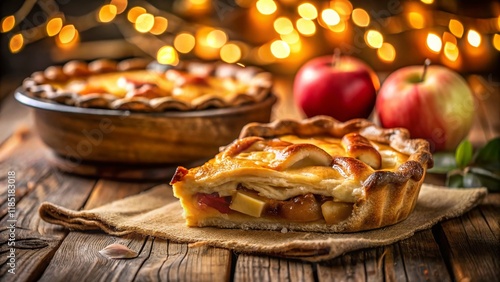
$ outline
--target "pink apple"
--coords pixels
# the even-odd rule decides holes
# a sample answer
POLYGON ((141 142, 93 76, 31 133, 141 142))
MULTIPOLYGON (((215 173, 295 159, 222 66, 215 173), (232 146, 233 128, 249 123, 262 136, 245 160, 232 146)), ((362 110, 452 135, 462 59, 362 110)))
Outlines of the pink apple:
POLYGON ((409 130, 412 138, 423 138, 429 141, 434 151, 449 150, 454 150, 462 139, 466 137, 472 125, 474 112, 474 101, 472 93, 465 80, 457 73, 443 66, 434 65, 428 66, 424 75, 424 66, 409 66, 393 72, 385 81, 379 91, 376 103, 376 111, 383 127, 403 127, 409 130))
POLYGON ((309 117, 319 115, 327 115, 339 120, 344 121, 355 118, 367 118, 373 110, 376 98, 376 94, 379 84, 378 78, 373 70, 367 65, 360 60, 349 56, 339 56, 335 59, 331 56, 324 56, 313 59, 302 66, 299 70, 295 77, 293 89, 294 99, 298 107, 309 117))

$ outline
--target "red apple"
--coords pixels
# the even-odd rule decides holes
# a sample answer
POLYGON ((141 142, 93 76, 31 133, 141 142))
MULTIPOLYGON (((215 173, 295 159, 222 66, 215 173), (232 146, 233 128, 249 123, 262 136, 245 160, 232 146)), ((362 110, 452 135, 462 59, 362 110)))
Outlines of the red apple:
POLYGON ((373 110, 376 98, 376 92, 380 84, 378 78, 373 70, 367 65, 360 60, 349 56, 324 56, 313 59, 302 66, 299 70, 295 77, 293 89, 294 95, 294 99, 298 107, 309 117, 320 115, 327 115, 341 121, 345 121, 355 118, 367 118, 373 110))
POLYGON ((474 102, 472 93, 465 80, 457 73, 443 66, 433 65, 424 70, 424 66, 408 66, 393 72, 384 82, 378 94, 376 104, 376 111, 383 127, 403 127, 409 130, 412 138, 423 138, 429 141, 434 151, 449 150, 454 150, 462 139, 466 137, 472 125, 474 112, 474 102))

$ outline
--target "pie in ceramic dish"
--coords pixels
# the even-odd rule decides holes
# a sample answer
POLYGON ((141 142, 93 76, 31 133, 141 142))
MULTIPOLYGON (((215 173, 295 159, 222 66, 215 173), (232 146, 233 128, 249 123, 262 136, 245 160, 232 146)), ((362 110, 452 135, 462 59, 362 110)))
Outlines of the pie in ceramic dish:
POLYGON ((215 157, 199 167, 188 169, 179 166, 171 181, 175 197, 180 199, 187 225, 195 227, 211 226, 230 228, 324 232, 352 232, 373 229, 391 225, 406 219, 413 210, 427 169, 433 164, 428 142, 420 139, 410 139, 408 131, 402 128, 382 129, 365 119, 356 119, 342 123, 324 115, 300 121, 278 120, 268 124, 250 123, 243 128, 239 138, 222 149, 215 157))
POLYGON ((34 73, 23 82, 23 90, 33 96, 58 103, 80 107, 125 110, 148 112, 161 112, 169 110, 188 111, 212 108, 222 108, 233 107, 262 101, 270 95, 272 85, 271 74, 254 67, 241 67, 236 65, 220 63, 184 62, 175 67, 164 65, 138 58, 124 60, 119 62, 105 59, 97 60, 88 63, 81 61, 71 61, 62 66, 52 66, 43 71, 34 73))

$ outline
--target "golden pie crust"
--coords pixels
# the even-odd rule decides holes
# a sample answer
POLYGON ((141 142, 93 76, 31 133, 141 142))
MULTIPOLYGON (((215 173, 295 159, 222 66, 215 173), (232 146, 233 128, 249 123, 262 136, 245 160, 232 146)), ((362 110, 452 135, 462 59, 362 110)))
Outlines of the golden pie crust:
POLYGON ((411 139, 407 130, 401 128, 383 129, 367 120, 355 119, 343 123, 329 117, 320 116, 300 121, 280 120, 267 124, 252 123, 244 127, 239 138, 224 148, 211 160, 199 167, 187 169, 180 166, 172 179, 174 195, 180 199, 188 226, 214 226, 224 228, 326 232, 353 232, 378 228, 394 224, 406 219, 413 210, 427 169, 433 164, 428 142, 420 139, 411 139), (224 198, 229 208, 211 204, 214 199, 218 201, 224 198), (327 206, 335 206, 334 212, 346 213, 340 219, 334 214, 331 220, 332 209, 327 206), (311 209, 300 212, 300 205, 311 203, 311 209), (314 203, 321 205, 320 216, 314 203), (295 205, 294 214, 289 210, 295 205))
POLYGON ((211 108, 224 108, 259 102, 271 95, 272 79, 270 74, 255 67, 241 67, 237 65, 221 63, 183 62, 174 67, 162 65, 143 59, 136 58, 120 61, 101 59, 90 62, 76 61, 71 61, 61 66, 52 66, 42 71, 34 73, 23 82, 23 88, 25 92, 34 97, 57 103, 79 107, 137 111, 146 112, 160 112, 172 110, 183 111, 201 110, 211 108))

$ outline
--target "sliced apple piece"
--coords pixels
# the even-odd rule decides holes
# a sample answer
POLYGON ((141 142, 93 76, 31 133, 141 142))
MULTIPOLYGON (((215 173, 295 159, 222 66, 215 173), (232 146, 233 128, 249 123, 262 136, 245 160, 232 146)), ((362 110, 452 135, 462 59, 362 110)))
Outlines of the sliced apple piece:
POLYGON ((353 208, 353 204, 349 203, 329 201, 327 201, 321 205, 322 214, 327 224, 336 224, 346 219, 351 215, 353 208))
POLYGON ((371 144, 368 139, 357 133, 348 133, 342 138, 341 143, 348 155, 357 159, 369 165, 374 169, 380 169, 382 162, 382 158, 380 154, 371 144))
POLYGON ((254 194, 238 191, 233 198, 229 208, 236 211, 255 217, 260 217, 265 207, 266 202, 262 200, 259 196, 254 194))

